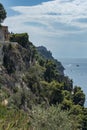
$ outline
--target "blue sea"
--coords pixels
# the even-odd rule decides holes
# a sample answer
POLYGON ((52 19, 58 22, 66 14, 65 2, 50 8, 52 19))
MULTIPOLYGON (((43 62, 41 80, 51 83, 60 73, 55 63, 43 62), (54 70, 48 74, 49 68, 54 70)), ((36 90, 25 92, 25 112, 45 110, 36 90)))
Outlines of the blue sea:
POLYGON ((65 75, 70 77, 73 81, 74 87, 76 85, 81 87, 84 92, 86 96, 85 107, 87 107, 87 59, 82 58, 84 59, 82 59, 78 58, 80 59, 76 59, 72 58, 73 59, 59 59, 60 63, 61 62, 65 69, 64 73, 65 75))

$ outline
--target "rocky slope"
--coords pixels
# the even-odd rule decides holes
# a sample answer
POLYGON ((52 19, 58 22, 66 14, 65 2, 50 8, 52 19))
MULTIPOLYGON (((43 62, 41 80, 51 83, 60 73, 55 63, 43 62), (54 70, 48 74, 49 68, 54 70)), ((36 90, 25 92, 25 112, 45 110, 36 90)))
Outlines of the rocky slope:
MULTIPOLYGON (((15 36, 14 34, 11 38, 11 42, 6 42, 0 43, 0 86, 5 88, 8 89, 9 93, 8 102, 10 102, 11 97, 12 99, 11 95, 15 95, 15 91, 17 91, 18 93, 22 93, 24 91, 28 90, 28 94, 30 94, 30 96, 28 98, 34 97, 32 101, 33 103, 37 102, 36 103, 44 101, 48 102, 52 102, 50 98, 49 100, 48 98, 43 92, 45 88, 44 88, 47 83, 45 84, 44 85, 45 79, 48 83, 49 82, 53 80, 58 80, 59 82, 63 82, 61 81, 66 80, 67 84, 71 84, 71 88, 69 89, 72 89, 72 82, 66 76, 64 79, 63 71, 63 67, 61 64, 61 63, 54 59, 46 49, 45 47, 45 51, 51 56, 46 58, 44 58, 42 54, 39 54, 36 48, 35 47, 28 39, 27 34, 16 34, 16 38, 14 38, 15 36), (41 60, 44 60, 43 65, 39 64, 43 61, 41 60), (52 67, 54 69, 51 71, 52 67), (27 40, 24 40, 25 37, 27 40), (49 67, 50 69, 50 70, 48 69, 49 67), (50 72, 50 76, 49 74, 50 72), (62 72, 62 76, 61 74, 62 72), (20 91, 22 92, 18 92, 20 91), (21 39, 23 40, 20 40, 21 39)), ((28 103, 29 101, 26 96, 25 100, 28 100, 26 101, 30 106, 31 104, 32 103, 28 103)), ((22 106, 23 104, 21 103, 18 105, 22 106)), ((25 107, 25 102, 24 100, 24 105, 25 107)), ((12 100, 16 100, 16 97, 15 99, 12 100)), ((25 95, 27 95, 26 93, 25 95)))

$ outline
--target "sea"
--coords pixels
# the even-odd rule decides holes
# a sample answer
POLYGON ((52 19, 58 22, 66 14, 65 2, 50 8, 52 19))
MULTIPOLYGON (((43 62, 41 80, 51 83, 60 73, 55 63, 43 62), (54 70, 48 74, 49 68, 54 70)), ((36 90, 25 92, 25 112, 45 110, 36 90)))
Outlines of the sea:
POLYGON ((62 59, 58 59, 62 64, 64 67, 65 68, 64 73, 66 76, 71 77, 69 78, 73 80, 73 86, 80 86, 85 94, 86 96, 85 105, 84 105, 87 109, 87 59, 85 58, 77 58, 79 59, 75 58, 69 58, 71 59, 67 58, 63 59, 62 57, 62 59))

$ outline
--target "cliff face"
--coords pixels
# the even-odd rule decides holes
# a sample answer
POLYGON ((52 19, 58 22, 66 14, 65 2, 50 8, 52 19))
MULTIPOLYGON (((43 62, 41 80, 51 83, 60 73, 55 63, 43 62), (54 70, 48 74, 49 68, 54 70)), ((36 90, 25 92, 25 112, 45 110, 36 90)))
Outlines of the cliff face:
POLYGON ((31 52, 27 51, 28 50, 24 48, 18 44, 13 44, 15 45, 9 44, 7 44, 3 46, 3 57, 4 55, 3 60, 3 65, 4 65, 8 72, 8 73, 12 73, 16 71, 16 72, 20 71, 20 72, 25 70, 29 67, 30 63, 29 65, 30 57, 30 53, 31 52))
MULTIPOLYGON (((47 58, 42 56, 41 52, 40 55, 37 50, 33 44, 30 41, 26 40, 25 39, 24 43, 22 39, 22 45, 19 37, 18 34, 16 40, 18 40, 16 43, 16 41, 6 42, 0 42, 0 86, 6 88, 4 89, 8 89, 9 97, 10 97, 9 100, 15 96, 10 96, 15 94, 14 93, 16 90, 18 94, 19 93, 23 93, 23 91, 27 91, 29 95, 28 94, 28 98, 24 98, 28 101, 26 101, 29 106, 32 104, 27 102, 30 102, 31 97, 35 97, 31 100, 33 103, 43 102, 43 101, 47 102, 51 102, 53 101, 48 101, 48 97, 46 95, 47 91, 45 94, 43 94, 45 90, 44 86, 45 79, 47 83, 48 82, 51 82, 51 80, 57 80, 61 82, 62 81, 64 76, 63 73, 63 67, 60 62, 59 62, 53 58, 50 52, 48 52, 45 48, 45 51, 43 54, 44 56, 45 52, 46 52, 49 56, 47 58), (39 60, 43 59, 44 61, 42 65, 40 63, 41 61, 39 60), (50 67, 50 71, 49 69, 50 67), (51 70, 52 68, 52 72, 51 70), (49 74, 50 72, 50 76, 49 74), (19 41, 19 44, 18 42, 19 41), (62 76, 59 76, 60 75, 62 76), (26 43, 25 42, 26 41, 26 43)), ((21 103, 23 105, 19 105, 21 106, 25 106, 25 102, 24 100, 24 105, 21 103)), ((13 101, 17 99, 15 98, 14 98, 13 101)), ((22 98, 22 96, 19 97, 22 98)), ((48 84, 47 86, 49 86, 48 84)))
POLYGON ((10 88, 10 84, 11 86, 15 86, 16 82, 20 83, 18 84, 22 84, 22 75, 24 75, 30 67, 31 66, 33 66, 37 61, 38 63, 38 58, 35 56, 38 55, 40 56, 44 59, 52 60, 56 65, 58 71, 60 75, 63 75, 63 71, 64 69, 61 63, 53 58, 52 53, 49 51, 44 47, 38 47, 38 52, 36 50, 32 43, 28 41, 27 46, 26 48, 26 46, 24 47, 20 44, 16 42, 0 42, 0 75, 4 75, 3 76, 0 80, 0 84, 1 83, 8 85, 10 88), (2 79, 3 77, 3 81, 2 79), (39 52, 39 55, 38 53, 39 52))
POLYGON ((16 42, 0 42, 0 82, 3 86, 10 87, 15 87, 15 85, 20 84, 21 87, 22 82, 23 84, 22 77, 24 74, 29 68, 32 63, 33 65, 34 55, 33 58, 31 53, 32 51, 31 47, 32 47, 34 46, 30 44, 30 47, 27 48, 27 49, 23 47, 19 44, 16 42))
MULTIPOLYGON (((36 99, 36 94, 34 94, 32 88, 31 84, 32 76, 31 78, 28 82, 27 77, 27 75, 31 76, 33 74, 28 71, 30 71, 32 67, 36 65, 36 55, 35 57, 36 51, 34 45, 30 42, 28 40, 27 47, 23 47, 23 46, 16 42, 0 42, 0 94, 1 92, 0 99, 2 103, 5 99, 6 101, 7 99, 9 106, 15 105, 14 106, 19 108, 20 107, 24 109, 30 108, 30 107, 32 103, 29 103, 32 97, 33 105, 36 99), (25 98, 22 96, 25 95, 25 98), (33 97, 35 98, 33 100, 32 96, 33 97), (22 100, 23 97, 23 102, 22 100), (28 105, 25 104, 27 104, 28 102, 28 105)), ((32 81, 32 84, 36 84, 34 83, 38 82, 36 78, 35 81, 32 81)))

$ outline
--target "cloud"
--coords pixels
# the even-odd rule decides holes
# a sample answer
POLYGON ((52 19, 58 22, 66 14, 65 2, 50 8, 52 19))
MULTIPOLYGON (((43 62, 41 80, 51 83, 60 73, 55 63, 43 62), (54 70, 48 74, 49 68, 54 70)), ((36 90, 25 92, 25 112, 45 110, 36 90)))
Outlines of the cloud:
MULTIPOLYGON (((28 32, 33 42, 37 42, 37 45, 42 43, 46 43, 48 42, 50 43, 49 47, 51 48, 52 43, 53 43, 53 39, 57 39, 55 41, 59 46, 58 39, 60 43, 64 42, 65 39, 66 41, 66 42, 70 42, 72 40, 77 42, 79 38, 82 39, 84 34, 87 33, 87 1, 85 0, 50 0, 52 1, 44 2, 42 4, 31 6, 19 6, 11 7, 11 10, 15 11, 17 13, 13 16, 11 16, 6 19, 4 24, 8 25, 9 26, 9 30, 15 32, 19 33, 20 32, 28 32), (69 35, 70 37, 68 41, 68 39, 69 35), (72 34, 72 38, 71 36, 72 34), (77 35, 77 39, 76 37, 77 35), (67 40, 66 39, 67 37, 67 40)), ((48 46, 47 43, 46 45, 48 46)))
POLYGON ((33 6, 17 6, 10 8, 14 11, 20 13, 19 15, 16 15, 12 17, 7 18, 7 21, 5 22, 13 21, 10 23, 14 23, 16 21, 20 21, 20 24, 24 25, 24 23, 33 22, 37 22, 38 24, 42 24, 47 26, 48 29, 48 27, 52 29, 53 28, 52 23, 58 23, 56 22, 60 23, 58 22, 74 27, 72 26, 78 27, 82 29, 87 28, 87 24, 82 24, 84 23, 79 21, 81 21, 75 19, 82 19, 87 18, 87 1, 83 0, 53 0, 55 1, 44 2, 41 4, 33 6))
POLYGON ((78 19, 75 20, 81 23, 85 23, 84 24, 86 23, 87 25, 87 18, 80 18, 78 19))

